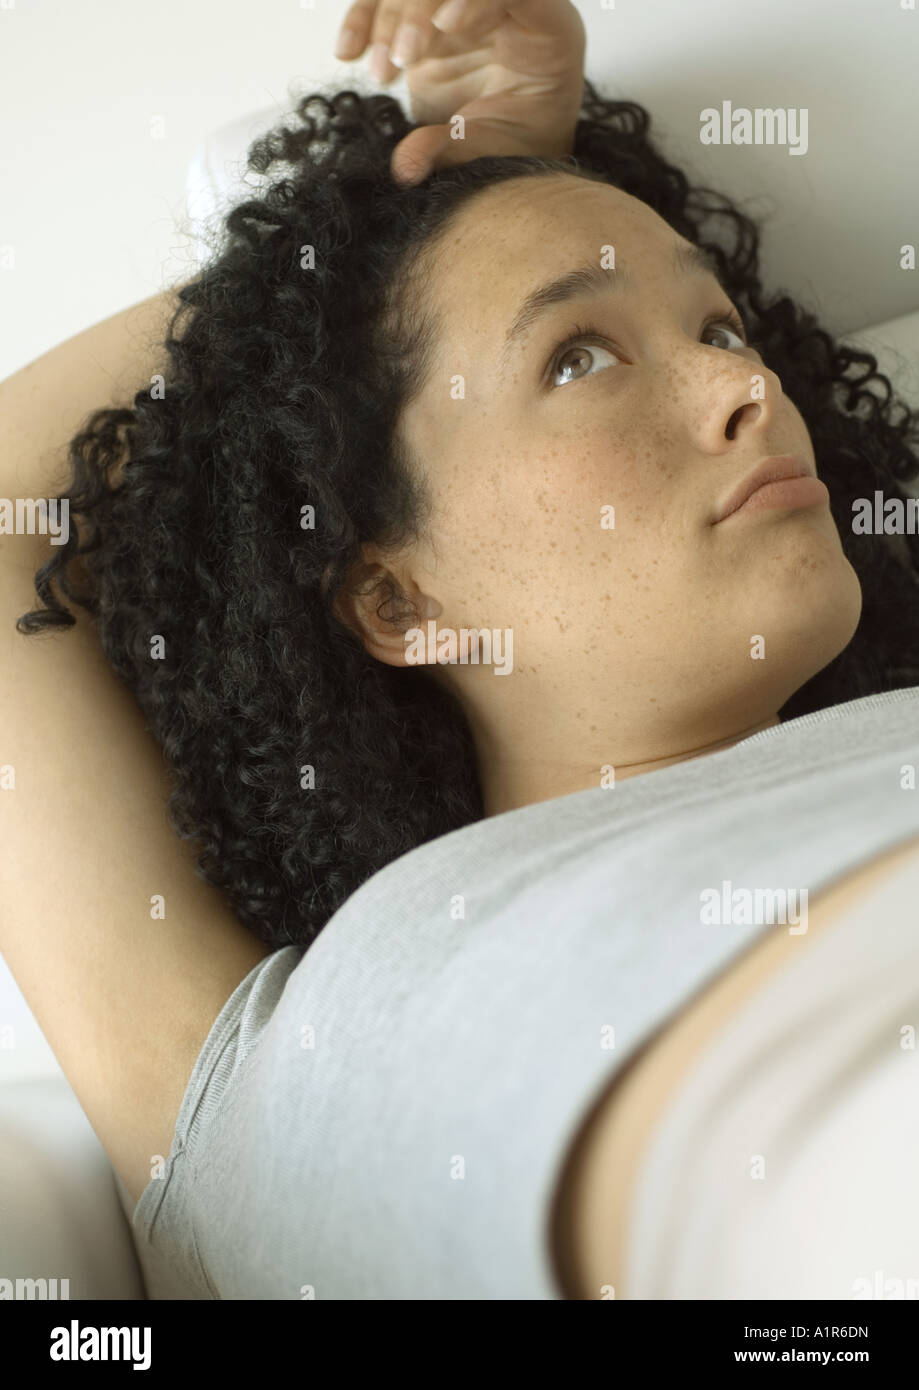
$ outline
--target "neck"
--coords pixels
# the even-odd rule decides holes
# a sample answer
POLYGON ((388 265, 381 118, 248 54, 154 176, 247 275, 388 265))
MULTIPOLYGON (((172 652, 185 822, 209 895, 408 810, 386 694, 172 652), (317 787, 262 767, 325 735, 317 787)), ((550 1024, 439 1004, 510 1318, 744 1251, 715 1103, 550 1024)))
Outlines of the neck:
POLYGON ((531 804, 610 784, 609 768, 613 768, 613 780, 617 782, 723 750, 781 722, 776 713, 758 722, 742 727, 719 739, 691 746, 679 747, 661 756, 634 761, 585 763, 570 761, 551 761, 537 754, 533 756, 516 756, 507 750, 490 746, 481 729, 474 729, 479 755, 480 776, 486 818, 531 804))

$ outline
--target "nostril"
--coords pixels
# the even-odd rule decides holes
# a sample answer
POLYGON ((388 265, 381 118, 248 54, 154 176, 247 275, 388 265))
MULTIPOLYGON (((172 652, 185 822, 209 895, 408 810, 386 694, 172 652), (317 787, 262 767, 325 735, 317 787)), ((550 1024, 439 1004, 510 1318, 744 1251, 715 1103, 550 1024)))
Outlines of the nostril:
POLYGON ((734 440, 736 432, 736 428, 744 407, 741 407, 734 411, 728 422, 726 432, 728 439, 734 440))

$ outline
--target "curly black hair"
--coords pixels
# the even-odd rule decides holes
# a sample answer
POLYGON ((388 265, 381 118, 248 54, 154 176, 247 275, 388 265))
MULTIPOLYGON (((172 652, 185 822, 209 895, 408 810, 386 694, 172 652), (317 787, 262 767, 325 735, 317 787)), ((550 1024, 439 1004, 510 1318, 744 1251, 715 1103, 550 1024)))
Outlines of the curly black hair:
MULTIPOLYGON (((860 624, 848 647, 786 702, 780 719, 919 681, 919 536, 854 535, 852 500, 919 475, 916 415, 896 397, 871 354, 840 345, 785 294, 765 298, 757 272, 759 231, 724 195, 695 187, 653 147, 648 113, 636 102, 605 100, 587 79, 572 157, 485 157, 435 173, 413 188, 397 186, 388 171, 392 148, 413 128, 395 98, 347 91, 305 96, 290 117, 249 149, 249 169, 266 177, 262 190, 228 212, 212 259, 180 291, 166 341, 165 390, 138 389, 131 409, 97 409, 69 445, 71 538, 35 574, 41 608, 20 617, 17 630, 30 635, 76 621, 51 587, 92 614, 109 662, 134 694, 174 774, 169 810, 176 832, 199 843, 198 873, 224 890, 240 921, 265 943, 309 945, 342 902, 376 870, 415 847, 484 815, 473 740, 459 702, 422 668, 393 668, 371 658, 332 610, 364 542, 396 545, 421 533, 427 499, 395 430, 403 409, 422 380, 435 334, 411 287, 421 256, 465 199, 505 178, 564 172, 599 178, 646 202, 683 237, 709 248, 762 356, 806 421, 846 555, 859 575, 864 599, 860 624)), ((401 595, 380 589, 378 612, 398 622, 401 595)))

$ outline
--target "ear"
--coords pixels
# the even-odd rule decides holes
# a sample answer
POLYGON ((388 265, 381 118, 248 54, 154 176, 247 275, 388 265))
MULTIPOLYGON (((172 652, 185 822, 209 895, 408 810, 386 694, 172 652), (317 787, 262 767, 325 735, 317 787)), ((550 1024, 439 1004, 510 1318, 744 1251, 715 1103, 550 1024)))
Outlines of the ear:
POLYGON ((426 664, 436 664, 436 656, 418 658, 419 643, 412 638, 419 630, 426 631, 427 622, 438 617, 443 606, 432 596, 423 592, 414 581, 377 560, 364 559, 352 570, 331 606, 338 619, 358 637, 368 654, 385 664, 397 667, 413 667, 426 664))

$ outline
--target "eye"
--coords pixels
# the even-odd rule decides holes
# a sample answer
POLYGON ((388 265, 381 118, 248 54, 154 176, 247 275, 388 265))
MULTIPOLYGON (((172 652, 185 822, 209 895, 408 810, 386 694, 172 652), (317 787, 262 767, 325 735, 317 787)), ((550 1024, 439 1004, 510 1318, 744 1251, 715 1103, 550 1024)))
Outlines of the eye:
POLYGON ((575 326, 574 331, 554 350, 550 364, 550 385, 555 386, 562 385, 573 380, 578 380, 591 373, 577 371, 577 361, 588 356, 595 359, 595 355, 598 351, 615 361, 619 359, 617 355, 595 340, 603 338, 601 333, 589 326, 575 326), (577 374, 566 376, 564 381, 560 382, 555 380, 560 371, 568 371, 573 364, 577 374))
POLYGON ((739 341, 739 347, 744 348, 748 347, 745 328, 740 318, 736 313, 731 312, 707 320, 702 331, 703 335, 716 328, 727 326, 739 341))
MULTIPOLYGON (((591 325, 576 326, 570 335, 554 349, 549 368, 551 386, 560 386, 593 374, 589 369, 582 372, 577 371, 578 359, 583 360, 587 356, 594 360, 598 350, 615 361, 619 360, 618 354, 604 345, 602 333, 591 325), (558 382, 556 378, 560 371, 569 372, 564 381, 558 382)), ((744 324, 737 313, 730 311, 707 319, 700 332, 700 338, 716 329, 723 332, 726 327, 739 341, 726 346, 748 348, 744 324)))

